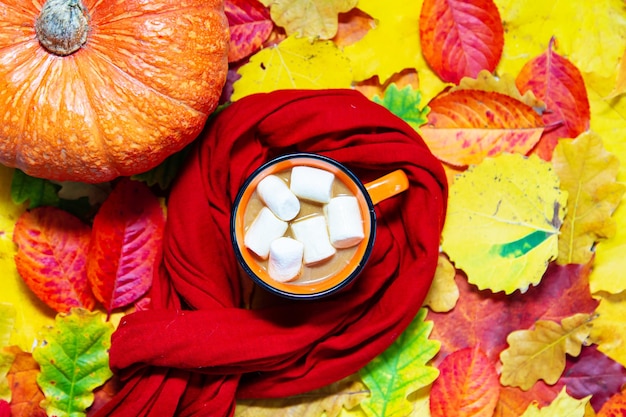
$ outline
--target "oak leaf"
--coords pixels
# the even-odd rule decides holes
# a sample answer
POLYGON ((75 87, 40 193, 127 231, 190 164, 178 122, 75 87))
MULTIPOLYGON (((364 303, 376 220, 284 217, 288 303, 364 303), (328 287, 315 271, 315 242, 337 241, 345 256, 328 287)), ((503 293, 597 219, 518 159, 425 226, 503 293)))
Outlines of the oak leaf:
POLYGON ((349 61, 337 47, 330 41, 311 41, 306 38, 298 38, 291 36, 282 41, 278 45, 262 49, 251 57, 248 63, 239 68, 238 72, 241 77, 233 85, 234 91, 231 97, 233 101, 254 93, 267 92, 283 89, 310 89, 349 88, 352 81, 352 75, 349 61), (328 72, 329 67, 334 70, 328 72))
POLYGON ((432 328, 432 323, 424 321, 426 310, 422 308, 409 326, 388 349, 374 359, 358 372, 370 392, 370 396, 359 403, 368 416, 383 416, 406 415, 412 410, 412 403, 406 398, 411 394, 431 384, 437 377, 439 373, 437 369, 427 364, 436 354, 439 348, 439 343, 428 338, 432 328))
POLYGON ((597 344, 599 350, 614 360, 626 367, 626 292, 621 292, 618 294, 606 294, 601 297, 599 304, 596 310, 597 317, 594 321, 593 329, 591 335, 592 342, 597 344))
POLYGON ((447 356, 439 366, 440 375, 431 388, 430 407, 431 417, 437 417, 455 416, 462 417, 492 417, 498 399, 500 387, 496 370, 493 362, 476 347, 459 350, 447 356))
POLYGON ((450 262, 445 255, 440 254, 438 258, 438 263, 434 278, 428 293, 423 303, 424 306, 428 306, 432 311, 440 313, 452 310, 456 304, 459 298, 459 290, 455 282, 456 271, 454 267, 450 262))
POLYGON ((49 415, 78 417, 85 416, 85 411, 94 401, 93 390, 106 382, 113 375, 109 368, 108 353, 113 326, 103 320, 102 314, 95 312, 91 313, 83 309, 73 309, 70 314, 58 313, 54 326, 42 330, 42 343, 33 350, 33 357, 40 366, 41 372, 36 379, 46 398, 41 405, 49 415))
POLYGON ((373 101, 383 106, 402 119, 418 132, 420 126, 426 122, 426 115, 429 111, 427 107, 421 103, 421 95, 419 90, 414 90, 410 85, 400 89, 393 83, 385 90, 383 98, 375 96, 373 101))
POLYGON ((230 38, 228 57, 228 62, 235 62, 241 60, 259 50, 270 35, 274 27, 268 11, 258 0, 226 0, 224 3, 224 12, 229 22, 230 38))
POLYGON ((611 216, 624 195, 626 187, 616 182, 619 165, 618 158, 604 149, 601 138, 592 132, 585 132, 574 140, 561 140, 555 149, 552 161, 561 183, 561 188, 568 192, 567 211, 559 238, 559 255, 556 261, 562 264, 589 262, 593 255, 593 247, 598 240, 608 238, 614 235, 616 225, 611 216))
POLYGON ((617 75, 615 83, 615 86, 607 98, 607 99, 611 99, 620 96, 626 92, 626 48, 623 53, 618 66, 617 75))
POLYGON ((347 12, 355 7, 358 1, 354 0, 260 0, 264 5, 270 8, 271 17, 274 23, 284 28, 288 36, 295 35, 299 37, 306 37, 312 39, 322 39, 327 40, 333 38, 337 32, 338 24, 338 13, 347 12))
POLYGON ((522 95, 516 85, 514 77, 507 73, 497 76, 486 70, 481 70, 475 78, 469 77, 462 78, 458 85, 449 89, 448 92, 460 90, 477 90, 500 93, 511 97, 531 107, 540 114, 545 110, 545 103, 537 99, 532 91, 528 90, 522 95))
POLYGON ((506 386, 517 386, 525 390, 529 389, 534 383, 541 379, 550 384, 555 384, 561 376, 566 364, 566 353, 572 356, 578 356, 591 331, 591 316, 587 314, 576 314, 558 323, 546 320, 541 320, 535 323, 534 329, 513 331, 507 338, 508 348, 503 351, 500 356, 502 362, 501 377, 501 383, 506 386))
POLYGON ((540 409, 532 403, 520 417, 549 417, 556 416, 579 417, 584 417, 589 399, 588 397, 580 400, 576 400, 569 396, 564 387, 555 400, 549 405, 540 409))
POLYGON ((16 223, 13 238, 18 247, 15 259, 17 270, 33 293, 50 307, 59 312, 66 312, 75 306, 92 310, 95 305, 95 299, 90 290, 86 272, 87 254, 91 237, 91 228, 73 215, 61 209, 46 206, 37 208, 22 214, 16 223))
POLYGON ((534 156, 529 158, 516 154, 503 154, 497 157, 485 159, 483 163, 470 169, 456 178, 450 189, 446 222, 444 226, 442 248, 456 266, 467 274, 469 281, 480 288, 509 294, 516 290, 527 291, 530 285, 538 284, 547 268, 548 263, 558 255, 558 233, 564 214, 567 195, 559 189, 559 181, 549 164, 534 156))
POLYGON ((516 79, 516 84, 522 93, 531 90, 538 98, 546 103, 546 110, 542 116, 545 125, 554 127, 544 133, 535 151, 542 159, 550 160, 554 149, 561 138, 574 138, 589 129, 590 119, 590 107, 584 81, 578 68, 568 60, 555 52, 553 47, 554 41, 551 41, 546 52, 531 60, 522 68, 516 79))
POLYGON ((494 71, 501 57, 504 39, 504 31, 498 9, 492 0, 481 0, 470 2, 435 0, 424 0, 421 11, 419 23, 420 33, 420 40, 424 57, 430 66, 444 81, 456 84, 465 76, 474 77, 482 70, 494 71))
POLYGON ((443 161, 455 166, 463 166, 480 163, 485 157, 493 157, 505 152, 526 154, 535 146, 544 131, 543 123, 540 116, 529 106, 509 96, 500 93, 477 90, 458 90, 435 97, 429 104, 428 123, 420 128, 420 132, 433 154, 443 161))
POLYGON ((247 400, 238 400, 235 412, 235 417, 270 417, 275 416, 278 407, 285 414, 296 416, 308 415, 313 416, 318 416, 323 414, 327 417, 338 417, 345 410, 355 408, 367 395, 367 391, 357 375, 353 375, 320 389, 303 394, 285 398, 277 399, 247 400))
POLYGON ((11 387, 12 394, 11 409, 13 417, 46 417, 46 413, 44 409, 40 407, 40 402, 45 398, 36 381, 37 377, 40 372, 39 364, 34 360, 31 353, 25 352, 18 347, 14 346, 8 348, 15 358, 8 375, 8 380, 11 387))
POLYGON ((152 283, 152 279, 161 251, 161 245, 165 222, 165 217, 158 199, 145 184, 125 178, 117 184, 94 218, 86 272, 95 297, 102 303, 109 314, 116 309, 133 303, 146 293, 152 283))
POLYGON ((495 363, 499 360, 499 355, 507 346, 506 338, 512 331, 529 328, 538 320, 550 320, 558 322, 577 313, 593 314, 598 306, 598 301, 593 299, 589 291, 588 279, 590 266, 574 264, 563 266, 551 262, 540 285, 531 288, 524 294, 517 292, 511 295, 500 293, 493 293, 487 290, 480 291, 474 286, 468 283, 467 278, 461 273, 457 273, 456 282, 461 295, 454 309, 445 313, 428 312, 428 319, 433 321, 434 326, 431 338, 441 342, 441 348, 435 364, 444 359, 446 355, 463 348, 477 346, 495 363))
POLYGON ((623 276, 623 271, 626 270, 626 257, 622 255, 626 252, 626 205, 623 201, 613 214, 612 218, 616 225, 616 232, 614 236, 605 240, 601 240, 596 246, 594 253, 594 261, 595 265, 590 278, 590 286, 592 293, 596 294, 604 292, 612 294, 618 294, 624 290, 623 276))

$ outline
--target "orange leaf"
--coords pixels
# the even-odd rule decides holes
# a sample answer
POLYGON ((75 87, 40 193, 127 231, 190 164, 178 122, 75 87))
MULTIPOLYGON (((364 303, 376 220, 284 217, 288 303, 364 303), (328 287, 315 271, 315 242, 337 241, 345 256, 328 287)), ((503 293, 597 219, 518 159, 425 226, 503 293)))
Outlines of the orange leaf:
POLYGON ((439 366, 440 374, 439 378, 433 383, 430 400, 430 409, 432 417, 446 416, 471 417, 492 417, 497 402, 500 389, 498 378, 493 362, 477 348, 465 348, 448 355, 439 366))
POLYGON ((12 393, 11 410, 13 417, 46 417, 46 412, 38 405, 45 398, 36 381, 37 376, 40 372, 38 363, 33 359, 31 354, 23 351, 16 347, 4 348, 15 355, 15 359, 7 376, 12 393))
POLYGON ((544 129, 541 117, 529 106, 509 96, 500 93, 477 90, 459 90, 438 96, 429 103, 428 123, 420 128, 420 132, 433 153, 441 160, 455 166, 463 166, 480 163, 485 157, 491 157, 505 152, 526 154, 535 146, 544 129))
POLYGON ((554 126, 544 133, 535 151, 543 160, 551 160, 553 151, 560 138, 575 138, 583 132, 589 129, 590 119, 590 108, 587 94, 583 78, 577 67, 565 58, 553 51, 554 40, 551 40, 547 51, 543 54, 526 63, 518 75, 516 81, 519 91, 524 93, 530 89, 538 98, 546 103, 546 110, 543 114, 543 121, 546 126, 554 126))
POLYGON ((621 393, 616 394, 609 399, 602 407, 597 414, 596 417, 621 417, 626 415, 626 391, 619 392, 621 393))
POLYGON ((422 7, 419 24, 420 28, 420 40, 424 57, 435 73, 444 81, 456 84, 465 76, 476 77, 481 70, 485 69, 490 72, 494 71, 501 57, 504 41, 504 33, 498 9, 492 0, 476 0, 471 2, 454 0, 424 0, 422 7))
POLYGON ((125 178, 119 182, 99 210, 94 219, 92 237, 87 266, 88 275, 94 294, 110 313, 115 309, 129 305, 141 297, 150 287, 155 266, 160 254, 164 223, 164 214, 158 200, 145 184, 125 178))
POLYGON ((89 288, 85 267, 91 232, 89 226, 73 215, 63 210, 53 207, 40 207, 22 214, 16 223, 13 238, 18 247, 15 259, 17 270, 33 293, 50 307, 59 312, 66 312, 75 307, 81 307, 91 310, 95 304, 95 300, 89 288))

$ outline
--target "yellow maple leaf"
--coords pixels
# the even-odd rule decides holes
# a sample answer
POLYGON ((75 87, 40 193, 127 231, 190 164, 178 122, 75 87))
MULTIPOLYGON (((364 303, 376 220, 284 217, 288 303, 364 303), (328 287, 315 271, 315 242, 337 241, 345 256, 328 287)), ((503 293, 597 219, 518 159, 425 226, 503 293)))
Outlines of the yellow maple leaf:
POLYGON ((347 88, 351 87, 352 77, 349 61, 332 41, 311 41, 306 38, 299 38, 292 36, 282 41, 278 45, 263 49, 251 57, 248 63, 242 66, 237 72, 242 76, 233 85, 234 90, 231 99, 235 101, 250 94, 285 89, 312 89, 347 88))
POLYGON ((0 231, 0 254, 0 274, 2 278, 2 290, 0 294, 0 303, 7 303, 15 306, 16 311, 14 331, 11 336, 10 343, 18 346, 25 351, 31 351, 38 333, 42 326, 52 324, 56 313, 39 300, 29 289, 17 272, 14 260, 16 247, 12 240, 15 223, 19 217, 26 209, 25 205, 15 205, 11 199, 10 192, 13 170, 0 165, 0 231))
POLYGON ((589 401, 591 397, 590 395, 579 400, 568 395, 566 391, 566 387, 563 387, 558 396, 554 399, 550 405, 540 408, 534 403, 530 404, 524 413, 519 417, 565 417, 584 417, 589 415, 587 413, 589 401))
POLYGON ((558 254, 558 232, 564 216, 567 193, 559 189, 559 181, 550 164, 534 156, 527 157, 517 154, 503 154, 497 157, 485 159, 481 164, 471 168, 457 177, 451 187, 446 221, 443 232, 442 248, 458 269, 462 269, 467 275, 470 282, 482 289, 489 289, 495 292, 503 291, 508 294, 516 290, 525 292, 530 285, 536 285, 541 279, 548 265, 558 254))
POLYGON ((591 334, 591 341, 598 345, 598 349, 609 357, 625 366, 626 366, 626 293, 612 295, 605 295, 600 298, 600 302, 596 310, 597 317, 594 322, 593 328, 591 334))
POLYGON ((500 381, 502 385, 519 387, 524 390, 528 390, 540 379, 551 385, 557 382, 565 368, 566 360, 566 353, 574 357, 578 356, 583 345, 591 332, 591 316, 587 314, 577 314, 562 320, 560 324, 552 321, 540 320, 535 323, 534 329, 514 331, 508 335, 507 340, 509 347, 500 354, 502 365, 500 381))
POLYGON ((559 238, 559 255, 556 261, 562 264, 584 264, 590 261, 593 255, 592 248, 596 241, 613 236, 615 232, 615 221, 610 217, 620 202, 626 188, 623 184, 616 183, 616 178, 620 163, 617 157, 604 149, 601 138, 593 132, 585 132, 574 140, 564 139, 560 141, 555 150, 552 162, 561 181, 561 188, 568 191, 568 209, 559 238))
POLYGON ((439 312, 446 312, 452 310, 456 304, 459 298, 459 290, 455 282, 456 271, 454 267, 446 257, 440 254, 437 267, 433 281, 428 293, 423 304, 429 307, 432 311, 439 312))
POLYGON ((356 6, 358 0, 261 0, 261 3, 270 8, 270 12, 272 20, 275 24, 284 28, 287 35, 295 35, 309 38, 330 39, 334 37, 337 32, 338 26, 338 14, 349 11, 356 6))

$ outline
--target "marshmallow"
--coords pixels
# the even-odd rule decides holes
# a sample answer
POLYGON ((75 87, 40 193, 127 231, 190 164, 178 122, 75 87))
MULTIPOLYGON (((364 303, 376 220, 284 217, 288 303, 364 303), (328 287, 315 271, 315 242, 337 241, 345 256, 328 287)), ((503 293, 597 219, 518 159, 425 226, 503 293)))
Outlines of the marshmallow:
POLYGON ((327 217, 330 240, 332 245, 337 248, 346 248, 354 246, 361 242, 364 237, 363 221, 357 197, 345 195, 332 198, 329 203, 325 206, 325 213, 327 217))
POLYGON ((303 199, 321 203, 327 203, 330 201, 334 177, 333 173, 325 170, 306 166, 297 166, 292 168, 290 183, 290 189, 295 195, 303 199))
POLYGON ((317 215, 300 220, 291 224, 291 230, 293 231, 294 237, 304 245, 304 263, 307 265, 322 261, 332 256, 336 253, 336 249, 330 243, 325 216, 317 215))
POLYGON ((268 272, 271 278, 280 282, 288 282, 298 277, 302 268, 302 264, 304 245, 297 240, 287 237, 281 237, 271 242, 269 253, 268 272))
POLYGON ((272 211, 275 216, 284 221, 289 221, 296 217, 300 210, 300 202, 294 193, 290 190, 285 181, 275 175, 268 175, 258 183, 256 190, 259 196, 268 208, 272 211))
POLYGON ((288 223, 281 220, 274 215, 270 209, 264 206, 251 224, 244 237, 244 245, 250 250, 263 259, 267 259, 269 255, 271 241, 283 236, 288 227, 288 223))

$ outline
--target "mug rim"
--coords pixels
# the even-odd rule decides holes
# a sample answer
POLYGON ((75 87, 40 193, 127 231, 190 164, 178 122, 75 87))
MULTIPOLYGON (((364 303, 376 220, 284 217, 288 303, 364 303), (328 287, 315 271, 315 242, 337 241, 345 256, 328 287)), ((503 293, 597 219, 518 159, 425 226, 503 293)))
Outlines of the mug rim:
MULTIPOLYGON (((373 203, 364 185, 352 171, 339 161, 324 155, 306 152, 295 152, 281 155, 271 159, 254 170, 246 179, 239 189, 231 209, 230 235, 232 244, 238 263, 244 271, 255 283, 271 293, 290 299, 318 299, 337 292, 347 286, 361 273, 370 257, 375 239, 376 231, 376 215, 373 203), (237 217, 242 199, 251 185, 256 180, 260 181, 259 175, 268 169, 276 165, 292 159, 313 159, 332 166, 343 173, 358 190, 367 206, 361 212, 369 217, 369 236, 367 241, 360 243, 362 253, 359 261, 351 262, 355 264, 354 268, 334 285, 309 292, 303 291, 308 285, 296 285, 276 282, 280 288, 271 284, 260 277, 251 267, 246 260, 242 250, 247 250, 238 243, 238 224, 237 217), (299 288, 301 291, 289 291, 288 287, 299 288)), ((321 281, 331 280, 334 275, 321 281)), ((254 190, 249 193, 248 198, 253 194, 254 190)), ((293 164, 292 167, 301 164, 293 164)))

